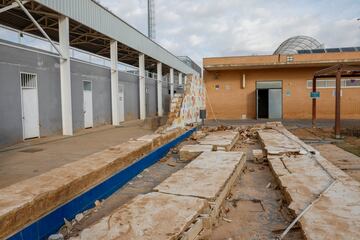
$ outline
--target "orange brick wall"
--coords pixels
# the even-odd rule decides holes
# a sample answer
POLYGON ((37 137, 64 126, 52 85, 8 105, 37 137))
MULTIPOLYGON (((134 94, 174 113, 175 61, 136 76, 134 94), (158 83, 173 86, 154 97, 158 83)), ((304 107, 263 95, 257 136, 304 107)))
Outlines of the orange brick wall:
MULTIPOLYGON (((281 80, 283 88, 283 119, 311 119, 312 106, 309 95, 311 91, 306 85, 308 80, 312 79, 313 73, 322 68, 311 68, 306 68, 263 69, 255 70, 233 70, 211 71, 204 71, 204 77, 207 93, 207 110, 209 119, 213 119, 215 114, 217 119, 240 119, 243 114, 248 118, 256 118, 255 94, 256 88, 256 81, 277 80, 281 80), (244 73, 246 77, 246 84, 245 89, 242 89, 242 77, 244 73), (285 95, 288 89, 292 95, 289 96, 285 95), (215 85, 219 85, 220 89, 215 91, 215 85)), ((342 88, 341 111, 343 119, 360 119, 360 88, 342 88)), ((332 94, 334 89, 319 89, 321 95, 317 105, 317 113, 318 119, 334 119, 335 98, 332 94)))

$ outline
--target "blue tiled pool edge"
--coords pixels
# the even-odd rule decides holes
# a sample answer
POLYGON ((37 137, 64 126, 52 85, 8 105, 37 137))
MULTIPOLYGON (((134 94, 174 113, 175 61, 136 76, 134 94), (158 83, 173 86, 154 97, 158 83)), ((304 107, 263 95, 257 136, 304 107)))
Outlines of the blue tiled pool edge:
POLYGON ((47 239, 48 236, 58 231, 58 230, 64 223, 64 218, 69 219, 73 219, 75 215, 93 207, 96 200, 103 199, 108 197, 124 185, 138 174, 158 161, 166 155, 169 150, 188 137, 197 129, 193 128, 164 145, 154 150, 147 155, 143 157, 126 168, 119 171, 101 183, 78 196, 44 216, 7 239, 12 240, 42 240, 47 239))

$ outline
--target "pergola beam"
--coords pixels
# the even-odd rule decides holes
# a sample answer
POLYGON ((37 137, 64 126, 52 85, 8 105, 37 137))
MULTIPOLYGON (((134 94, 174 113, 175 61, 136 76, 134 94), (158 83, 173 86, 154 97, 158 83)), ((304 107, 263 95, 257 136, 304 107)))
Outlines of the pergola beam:
MULTIPOLYGON (((315 72, 313 79, 313 84, 312 91, 315 92, 317 91, 317 79, 322 78, 336 78, 336 86, 335 95, 336 93, 335 102, 335 138, 341 138, 341 81, 342 77, 360 77, 360 66, 351 66, 343 64, 337 64, 337 65, 315 72)), ((313 127, 316 127, 316 98, 312 98, 312 123, 313 127)))

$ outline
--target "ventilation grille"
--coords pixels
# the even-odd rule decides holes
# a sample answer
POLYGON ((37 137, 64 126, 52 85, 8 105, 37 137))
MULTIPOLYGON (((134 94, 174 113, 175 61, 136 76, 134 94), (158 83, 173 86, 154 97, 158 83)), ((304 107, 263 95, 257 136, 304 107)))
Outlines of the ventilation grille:
POLYGON ((35 74, 23 73, 21 73, 21 87, 24 88, 36 89, 37 87, 37 78, 35 74))

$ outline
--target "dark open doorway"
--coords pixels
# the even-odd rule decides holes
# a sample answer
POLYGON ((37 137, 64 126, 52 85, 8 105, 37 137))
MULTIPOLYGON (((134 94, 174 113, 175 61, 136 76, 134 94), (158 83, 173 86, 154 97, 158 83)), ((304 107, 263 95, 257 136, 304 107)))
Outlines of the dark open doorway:
POLYGON ((258 107, 258 118, 269 118, 269 89, 257 89, 258 107))

